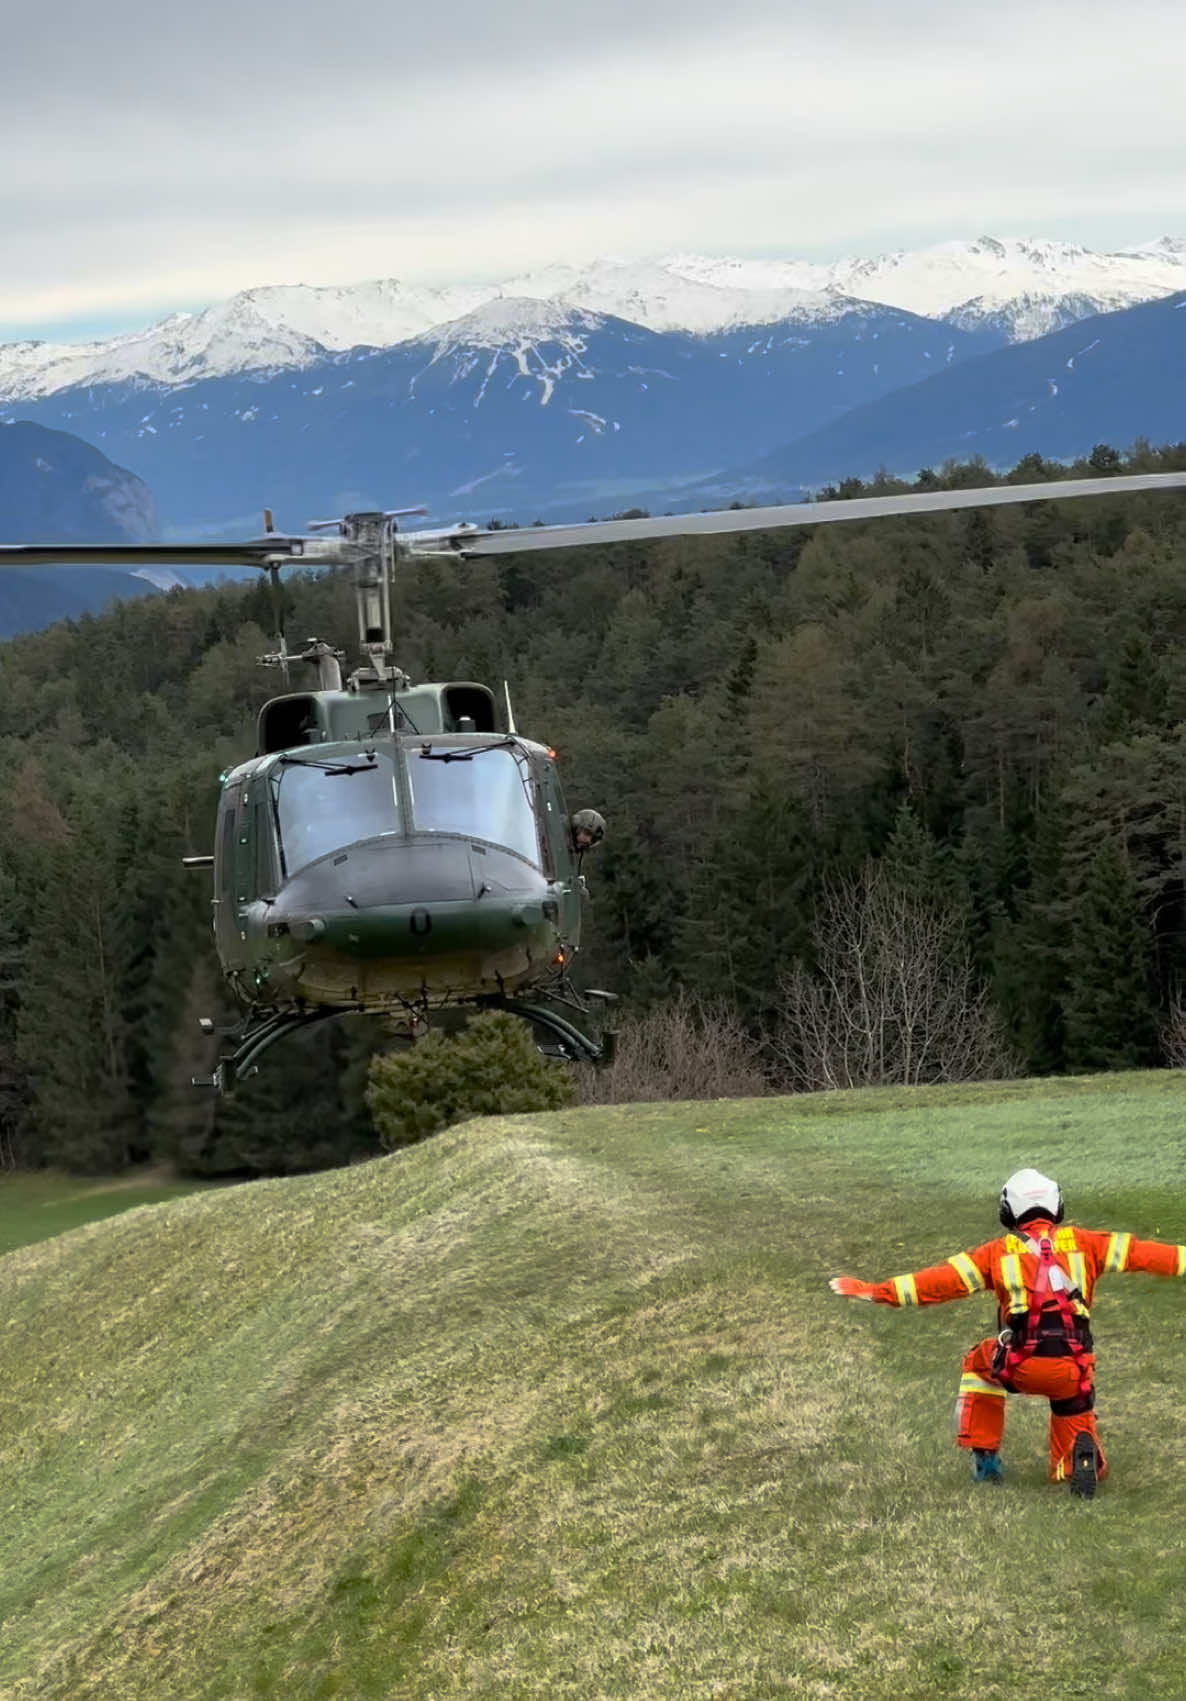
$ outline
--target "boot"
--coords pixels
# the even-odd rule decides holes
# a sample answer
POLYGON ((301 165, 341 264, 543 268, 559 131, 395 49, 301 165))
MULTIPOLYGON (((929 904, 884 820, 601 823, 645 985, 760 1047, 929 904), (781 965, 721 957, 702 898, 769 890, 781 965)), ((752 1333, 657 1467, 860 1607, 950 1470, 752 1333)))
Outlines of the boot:
POLYGON ((1072 1451, 1072 1462, 1070 1476, 1070 1491, 1072 1496, 1087 1499, 1094 1497, 1098 1479, 1098 1450, 1091 1434, 1083 1433, 1076 1437, 1072 1451))
POLYGON ((979 1482, 1003 1482, 1003 1465, 998 1452, 977 1448, 972 1450, 974 1455, 974 1479, 979 1482))

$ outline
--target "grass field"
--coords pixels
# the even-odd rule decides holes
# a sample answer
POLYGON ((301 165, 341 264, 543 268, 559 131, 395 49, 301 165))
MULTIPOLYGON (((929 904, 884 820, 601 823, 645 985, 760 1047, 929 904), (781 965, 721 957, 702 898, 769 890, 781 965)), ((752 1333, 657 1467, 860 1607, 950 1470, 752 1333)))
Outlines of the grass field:
POLYGON ((0 1254, 47 1239, 88 1222, 143 1205, 166 1202, 198 1190, 204 1184, 164 1179, 156 1174, 136 1173, 112 1179, 96 1180, 48 1172, 12 1173, 0 1171, 0 1254))
POLYGON ((959 1353, 992 1325, 985 1297, 921 1313, 842 1304, 825 1287, 833 1271, 888 1276, 991 1236, 1000 1180, 1030 1162, 1059 1177, 1078 1221, 1186 1241, 1186 1082, 1172 1073, 976 1088, 590 1110, 467 1125, 398 1156, 330 1174, 205 1193, 95 1224, 0 1259, 0 1695, 25 1701, 281 1701, 602 1698, 967 1698, 1186 1697, 1181 1601, 1186 1579, 1186 1284, 1109 1277, 1096 1302, 1101 1427, 1114 1473, 1091 1504, 1045 1483, 1044 1406, 1011 1402, 1004 1488, 976 1487, 951 1435, 959 1353))

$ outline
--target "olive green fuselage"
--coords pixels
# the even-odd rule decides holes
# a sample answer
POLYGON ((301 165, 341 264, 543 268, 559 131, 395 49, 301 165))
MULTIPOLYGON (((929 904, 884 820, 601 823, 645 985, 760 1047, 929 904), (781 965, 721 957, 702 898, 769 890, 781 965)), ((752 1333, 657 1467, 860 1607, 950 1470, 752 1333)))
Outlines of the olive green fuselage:
POLYGON ((552 752, 523 738, 486 733, 382 734, 375 737, 292 748, 248 760, 224 778, 214 858, 214 926, 221 965, 243 1004, 271 1010, 317 1006, 350 1010, 419 1009, 514 993, 557 980, 580 942, 580 877, 552 752))

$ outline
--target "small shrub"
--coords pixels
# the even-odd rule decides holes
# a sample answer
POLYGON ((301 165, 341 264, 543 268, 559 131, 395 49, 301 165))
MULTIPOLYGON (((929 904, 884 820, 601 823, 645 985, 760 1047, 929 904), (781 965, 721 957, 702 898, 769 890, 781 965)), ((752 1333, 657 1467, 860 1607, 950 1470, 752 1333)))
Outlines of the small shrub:
POLYGON ((560 1108, 573 1102, 576 1090, 567 1066, 542 1057, 525 1022, 501 1011, 477 1015, 459 1036, 433 1032, 405 1051, 375 1056, 370 1067, 366 1101, 382 1144, 389 1150, 415 1143, 456 1122, 476 1116, 524 1113, 560 1108))
POLYGON ((642 1015, 622 1022, 612 1064, 585 1067, 581 1071, 582 1102, 596 1104, 737 1098, 765 1095, 769 1089, 755 1045, 736 1011, 723 1001, 707 1002, 681 991, 673 998, 642 1015))

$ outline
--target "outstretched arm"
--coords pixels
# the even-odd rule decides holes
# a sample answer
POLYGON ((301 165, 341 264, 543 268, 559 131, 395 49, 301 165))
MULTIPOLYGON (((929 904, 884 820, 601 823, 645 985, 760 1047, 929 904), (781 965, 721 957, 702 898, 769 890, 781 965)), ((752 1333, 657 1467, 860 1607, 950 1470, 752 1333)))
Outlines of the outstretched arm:
POLYGON ((834 1293, 847 1298, 857 1298, 898 1307, 913 1305, 930 1305, 960 1298, 988 1287, 991 1267, 988 1256, 989 1247, 981 1247, 973 1251, 955 1254, 943 1263, 876 1283, 869 1283, 844 1275, 833 1277, 829 1285, 834 1293))
POLYGON ((1091 1234, 1097 1256, 1100 1275, 1123 1272, 1142 1272, 1164 1277, 1186 1277, 1186 1245, 1138 1239, 1128 1233, 1099 1233, 1091 1234))

